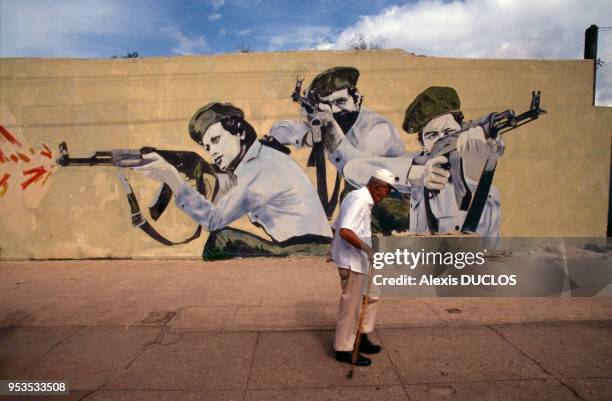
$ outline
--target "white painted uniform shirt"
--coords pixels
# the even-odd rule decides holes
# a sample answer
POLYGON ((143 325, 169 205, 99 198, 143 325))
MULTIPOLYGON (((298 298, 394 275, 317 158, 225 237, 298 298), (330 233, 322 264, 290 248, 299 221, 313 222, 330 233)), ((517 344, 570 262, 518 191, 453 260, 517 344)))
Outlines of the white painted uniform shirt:
POLYGON ((219 230, 246 214, 253 223, 260 226, 275 240, 280 242, 296 236, 311 234, 332 237, 328 221, 316 192, 306 175, 295 161, 285 154, 262 144, 256 140, 247 151, 243 159, 235 170, 233 184, 224 186, 212 203, 185 182, 176 196, 176 205, 210 232, 219 230))
MULTIPOLYGON (((439 233, 450 233, 460 231, 468 211, 460 210, 456 200, 454 186, 450 182, 429 201, 429 205, 433 214, 438 219, 439 233)), ((489 243, 493 244, 499 236, 500 211, 499 192, 495 187, 491 187, 476 232, 482 236, 490 239, 489 243)), ((425 232, 429 231, 427 219, 425 192, 423 186, 414 186, 411 191, 410 230, 414 232, 425 232)), ((423 132, 434 131, 440 132, 446 129, 456 130, 462 128, 449 113, 432 120, 423 128, 423 132)), ((462 159, 463 171, 466 171, 466 160, 485 162, 491 152, 487 147, 472 147, 462 159)), ((472 193, 475 194, 478 182, 464 174, 465 181, 472 193)), ((480 134, 484 139, 484 133, 481 127, 474 127, 461 135, 480 134)))
POLYGON ((360 112, 355 122, 335 150, 329 154, 329 159, 336 167, 339 172, 342 172, 346 162, 352 159, 382 156, 387 157, 396 157, 405 155, 406 151, 397 131, 390 121, 378 114, 362 107, 360 112))
MULTIPOLYGON (((395 184, 399 192, 410 193, 410 231, 417 233, 429 232, 424 194, 424 186, 411 186, 407 179, 408 173, 415 155, 406 155, 402 157, 388 158, 354 159, 348 162, 344 169, 344 176, 347 182, 353 186, 358 187, 364 186, 377 169, 383 168, 392 172, 399 180, 399 184, 395 184)), ((449 183, 429 201, 433 215, 438 219, 439 233, 450 233, 459 231, 468 212, 460 210, 457 204, 453 185, 449 183)), ((484 237, 495 239, 499 238, 499 229, 501 217, 500 198, 498 188, 491 186, 478 227, 477 233, 484 237)), ((474 195, 478 182, 471 180, 467 177, 463 177, 474 195)))
MULTIPOLYGON (((461 229, 468 211, 462 211, 457 204, 453 185, 449 183, 429 201, 432 213, 438 219, 439 233, 448 233, 457 232, 461 229)), ((499 193, 498 188, 491 186, 477 229, 477 233, 492 240, 499 238, 499 231, 501 211, 499 197, 499 193)), ((410 231, 415 232, 428 232, 429 228, 427 220, 426 206, 424 196, 424 188, 421 186, 412 187, 411 196, 410 227, 410 231)), ((465 176, 466 183, 474 195, 478 184, 465 176)))
MULTIPOLYGON (((329 159, 341 175, 345 164, 350 160, 357 158, 386 157, 397 157, 406 154, 404 146, 396 129, 389 120, 378 114, 362 107, 356 121, 346 134, 335 150, 328 155, 329 159)), ((269 134, 285 145, 293 145, 300 149, 306 142, 308 128, 305 123, 299 123, 289 120, 281 120, 273 125, 269 134)))
POLYGON ((340 229, 345 228, 354 232, 362 241, 371 246, 371 210, 374 202, 367 187, 363 187, 349 193, 343 200, 340 206, 340 210, 338 216, 334 222, 333 227, 335 232, 332 247, 332 259, 339 268, 346 268, 358 273, 367 273, 369 264, 366 253, 354 247, 340 236, 340 229))

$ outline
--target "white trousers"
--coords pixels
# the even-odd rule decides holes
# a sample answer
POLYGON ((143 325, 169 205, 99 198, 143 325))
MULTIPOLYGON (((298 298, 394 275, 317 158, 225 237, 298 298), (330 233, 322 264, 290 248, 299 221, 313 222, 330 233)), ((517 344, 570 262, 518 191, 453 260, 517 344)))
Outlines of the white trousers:
MULTIPOLYGON (((352 351, 355 343, 357 328, 358 323, 363 301, 363 297, 367 289, 367 274, 354 272, 349 269, 338 267, 342 292, 340 299, 338 317, 336 325, 334 348, 337 351, 352 351)), ((374 330, 375 320, 380 298, 380 293, 378 288, 372 284, 367 307, 361 325, 361 333, 369 333, 374 330)))

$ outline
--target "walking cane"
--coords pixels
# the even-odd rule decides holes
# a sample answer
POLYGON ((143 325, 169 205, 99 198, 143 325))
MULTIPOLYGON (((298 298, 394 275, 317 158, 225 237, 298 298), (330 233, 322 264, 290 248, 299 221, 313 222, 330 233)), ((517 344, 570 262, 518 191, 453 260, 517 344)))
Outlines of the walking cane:
POLYGON ((371 290, 372 280, 372 273, 373 269, 371 264, 368 259, 368 265, 367 290, 362 302, 362 307, 358 323, 357 330, 356 338, 352 354, 351 362, 351 366, 347 376, 348 380, 352 378, 354 374, 354 367, 357 360, 358 352, 360 344, 362 334, 361 329, 362 322, 369 302, 369 295, 371 290))

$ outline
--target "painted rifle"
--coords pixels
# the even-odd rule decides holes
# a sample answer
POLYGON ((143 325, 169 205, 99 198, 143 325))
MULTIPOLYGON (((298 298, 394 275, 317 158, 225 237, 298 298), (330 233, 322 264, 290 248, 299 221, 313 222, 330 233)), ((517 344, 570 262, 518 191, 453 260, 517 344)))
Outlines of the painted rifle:
MULTIPOLYGON (((156 152, 190 180, 195 180, 195 187, 201 194, 214 198, 218 190, 218 181, 215 179, 213 184, 208 184, 204 178, 205 173, 214 177, 221 172, 217 167, 208 163, 195 152, 186 151, 162 150, 151 147, 145 147, 138 149, 116 149, 108 151, 97 151, 88 157, 71 157, 66 143, 59 143, 59 156, 55 163, 63 167, 88 166, 102 166, 135 167, 145 165, 151 161, 141 157, 147 153, 156 152)), ((177 242, 170 241, 155 230, 142 215, 138 202, 131 186, 124 175, 120 173, 119 177, 126 192, 132 215, 132 224, 141 229, 155 240, 168 246, 188 243, 200 236, 201 226, 197 228, 193 235, 183 241, 177 242)), ((149 208, 149 214, 154 221, 158 220, 168 206, 173 194, 171 188, 164 182, 160 187, 155 200, 149 208)))
POLYGON ((328 195, 325 153, 325 149, 323 141, 323 137, 326 133, 322 123, 315 115, 316 111, 315 103, 319 100, 313 91, 306 92, 306 90, 302 91, 302 85, 304 78, 296 77, 296 84, 293 92, 291 95, 292 100, 297 103, 303 108, 307 115, 311 129, 312 137, 312 150, 308 159, 307 167, 315 167, 317 180, 317 192, 327 217, 331 218, 333 212, 337 205, 339 195, 340 177, 338 171, 336 174, 334 189, 330 199, 328 195))

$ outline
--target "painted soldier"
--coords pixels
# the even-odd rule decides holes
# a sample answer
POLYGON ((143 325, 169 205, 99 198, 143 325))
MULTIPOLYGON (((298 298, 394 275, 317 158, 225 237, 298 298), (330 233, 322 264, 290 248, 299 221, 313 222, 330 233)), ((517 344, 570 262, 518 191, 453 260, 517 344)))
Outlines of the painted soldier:
MULTIPOLYGON (((456 176, 451 178, 451 183, 439 178, 433 193, 425 190, 425 183, 414 179, 411 191, 411 202, 410 225, 411 231, 418 232, 433 231, 443 233, 460 231, 468 213, 469 200, 458 194, 459 185, 452 180, 461 181, 471 194, 475 194, 483 170, 490 153, 503 153, 503 141, 487 140, 488 134, 484 131, 490 129, 486 124, 472 127, 461 134, 457 141, 457 154, 460 158, 456 176), (435 220, 435 229, 432 230, 432 220, 435 220)), ((424 154, 429 154, 436 142, 448 133, 462 128, 463 116, 460 110, 460 101, 455 89, 448 87, 430 87, 417 96, 407 109, 402 127, 409 134, 417 133, 424 154)), ((496 187, 490 187, 485 205, 476 231, 481 235, 493 239, 499 237, 500 211, 499 193, 496 187)), ((431 167, 423 166, 412 166, 425 170, 431 167)), ((439 177, 446 175, 440 173, 439 177)))
MULTIPOLYGON (((295 146, 299 148, 303 145, 317 147, 316 130, 322 130, 321 144, 329 160, 336 168, 339 176, 343 176, 343 168, 349 160, 360 158, 383 157, 398 157, 407 153, 396 129, 388 119, 362 106, 363 98, 356 87, 360 72, 354 67, 334 67, 323 72, 315 77, 307 91, 308 101, 315 111, 302 122, 283 120, 273 125, 269 134, 283 144, 295 146), (315 123, 322 126, 314 126, 315 123)), ((393 209, 403 210, 407 212, 407 203, 402 202, 401 195, 399 199, 388 198, 373 209, 373 226, 375 231, 390 232, 390 228, 383 226, 390 220, 407 213, 393 213, 393 209)), ((337 203, 333 198, 328 202, 325 196, 321 197, 321 189, 326 193, 326 185, 319 185, 319 194, 329 216, 337 203)), ((395 221, 396 229, 403 224, 406 228, 407 218, 402 221, 395 221)), ((355 188, 346 184, 342 195, 355 188)))
POLYGON ((204 250, 204 258, 265 255, 281 255, 297 253, 325 253, 331 238, 330 226, 317 195, 306 175, 294 160, 277 148, 263 144, 257 138, 255 130, 244 118, 242 110, 228 103, 210 103, 198 110, 189 123, 189 133, 192 139, 203 147, 223 174, 218 174, 219 188, 213 200, 209 200, 185 182, 175 168, 155 153, 146 155, 152 162, 134 169, 156 180, 168 184, 176 195, 176 205, 211 233, 204 250), (255 226, 260 227, 270 236, 270 240, 227 226, 245 214, 255 226))
MULTIPOLYGON (((410 232, 452 233, 461 231, 470 205, 470 195, 475 194, 482 173, 487 160, 491 155, 498 156, 503 152, 503 142, 489 139, 487 124, 473 126, 460 134, 457 140, 457 150, 449 156, 456 159, 453 177, 448 170, 449 158, 442 155, 430 158, 423 164, 415 163, 419 158, 430 155, 435 143, 450 133, 462 128, 463 116, 460 110, 459 98, 454 88, 444 87, 430 87, 418 95, 407 108, 402 128, 410 134, 417 134, 422 147, 421 154, 408 154, 402 157, 388 158, 354 159, 348 162, 344 169, 345 179, 354 186, 362 187, 375 169, 384 168, 393 172, 399 178, 398 190, 410 194, 410 232)), ((500 213, 499 191, 494 187, 489 187, 486 202, 476 230, 480 235, 495 240, 499 235, 500 213)))

